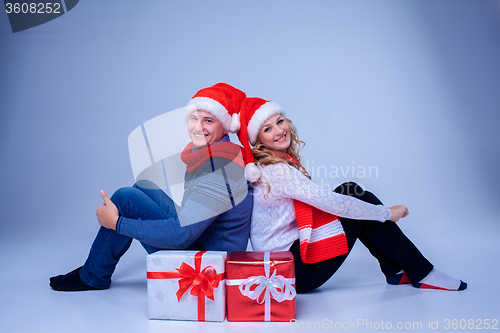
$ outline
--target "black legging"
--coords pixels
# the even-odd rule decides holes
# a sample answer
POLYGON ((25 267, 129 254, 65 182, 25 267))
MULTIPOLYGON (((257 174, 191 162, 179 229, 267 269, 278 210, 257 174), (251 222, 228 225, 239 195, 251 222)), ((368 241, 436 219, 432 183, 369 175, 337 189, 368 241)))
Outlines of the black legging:
MULTIPOLYGON (((433 268, 432 264, 426 259, 409 239, 405 236, 396 223, 389 221, 382 222, 366 220, 356 220, 345 218, 340 218, 348 242, 349 254, 358 238, 379 262, 382 272, 387 277, 391 277, 403 269, 412 282, 417 282, 424 278, 433 268)), ((301 261, 299 241, 297 240, 289 249, 294 254, 296 282, 296 289, 299 294, 316 289, 326 282, 338 269, 346 258, 347 254, 312 264, 306 264, 301 261)), ((354 182, 347 182, 336 188, 334 192, 355 197, 366 202, 377 205, 382 205, 381 201, 372 193, 364 190, 354 182)))

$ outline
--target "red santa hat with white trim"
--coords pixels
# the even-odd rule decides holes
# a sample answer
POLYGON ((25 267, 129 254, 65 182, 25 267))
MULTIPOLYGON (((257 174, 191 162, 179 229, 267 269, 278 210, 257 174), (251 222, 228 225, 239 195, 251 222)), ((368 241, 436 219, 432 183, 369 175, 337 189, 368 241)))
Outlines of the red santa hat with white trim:
POLYGON ((250 145, 254 146, 257 140, 258 134, 261 127, 267 119, 276 114, 286 115, 281 106, 274 102, 264 100, 264 99, 256 97, 249 97, 244 100, 241 106, 240 117, 241 128, 238 134, 239 139, 244 148, 243 155, 245 162, 245 176, 248 181, 253 182, 257 181, 260 177, 260 171, 254 163, 253 155, 251 150, 250 145))
POLYGON ((188 119, 191 113, 196 110, 203 110, 210 113, 214 116, 221 122, 223 127, 226 132, 235 133, 240 129, 239 112, 241 104, 246 97, 246 94, 242 91, 226 83, 218 83, 210 87, 199 90, 191 99, 188 103, 186 109, 186 119, 188 119))

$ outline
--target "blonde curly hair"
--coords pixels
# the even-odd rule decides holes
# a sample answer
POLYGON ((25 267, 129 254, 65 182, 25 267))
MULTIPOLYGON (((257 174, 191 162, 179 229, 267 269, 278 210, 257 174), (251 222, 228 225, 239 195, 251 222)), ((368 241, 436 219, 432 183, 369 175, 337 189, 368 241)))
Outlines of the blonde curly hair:
MULTIPOLYGON (((284 120, 288 124, 290 132, 290 145, 285 151, 285 155, 273 151, 266 146, 257 138, 255 145, 252 149, 252 153, 254 158, 254 163, 258 166, 263 165, 263 166, 280 163, 284 163, 298 170, 302 173, 309 179, 312 179, 301 163, 301 158, 299 154, 300 150, 305 146, 305 142, 301 141, 298 137, 297 130, 295 126, 290 119, 282 115, 281 115, 284 120)), ((270 191, 270 185, 259 179, 257 183, 265 184, 268 186, 268 190, 264 197, 266 197, 270 191)))

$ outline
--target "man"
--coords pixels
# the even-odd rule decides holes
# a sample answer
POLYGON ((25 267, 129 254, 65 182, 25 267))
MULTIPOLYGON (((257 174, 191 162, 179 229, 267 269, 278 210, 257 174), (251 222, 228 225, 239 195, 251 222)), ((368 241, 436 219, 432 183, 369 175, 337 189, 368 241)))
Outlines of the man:
POLYGON ((150 181, 139 181, 132 187, 122 188, 116 191, 110 200, 105 192, 100 191, 105 203, 98 207, 96 215, 101 227, 95 239, 85 264, 69 273, 50 278, 50 286, 56 291, 76 291, 108 289, 111 283, 111 276, 121 256, 126 252, 134 238, 140 241, 149 254, 162 249, 178 249, 236 251, 244 251, 247 245, 250 229, 250 221, 253 203, 251 190, 244 176, 242 159, 239 146, 229 141, 228 132, 236 132, 239 128, 239 107, 246 96, 243 92, 227 84, 220 83, 201 90, 189 101, 186 111, 188 133, 192 141, 182 152, 181 157, 186 166, 184 193, 181 205, 177 206, 163 191, 150 181))

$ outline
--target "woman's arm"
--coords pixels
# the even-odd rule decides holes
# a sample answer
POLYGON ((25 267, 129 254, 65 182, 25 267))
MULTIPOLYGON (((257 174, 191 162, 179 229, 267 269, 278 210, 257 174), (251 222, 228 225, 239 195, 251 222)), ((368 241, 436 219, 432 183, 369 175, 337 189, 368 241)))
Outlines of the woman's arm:
POLYGON ((403 211, 403 207, 407 211, 405 206, 396 206, 390 208, 380 205, 376 205, 370 204, 353 197, 339 194, 331 191, 320 186, 306 177, 298 170, 283 163, 280 163, 267 166, 263 169, 263 175, 264 181, 269 183, 271 187, 268 199, 272 201, 272 196, 281 197, 286 197, 301 201, 331 214, 352 219, 376 220, 382 222, 391 219, 399 220, 399 218, 406 216, 403 211))
POLYGON ((406 206, 400 205, 394 205, 396 206, 389 207, 391 214, 390 218, 387 219, 394 222, 396 222, 401 218, 403 218, 409 215, 409 212, 406 206))

